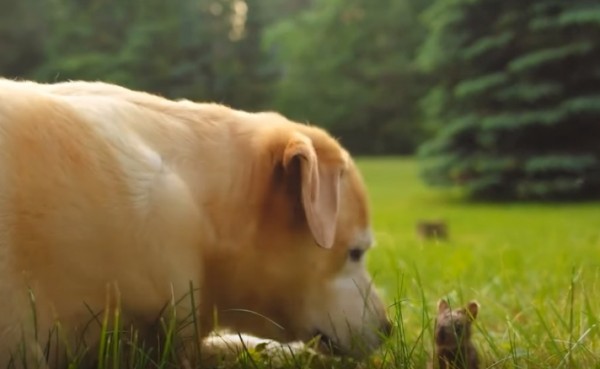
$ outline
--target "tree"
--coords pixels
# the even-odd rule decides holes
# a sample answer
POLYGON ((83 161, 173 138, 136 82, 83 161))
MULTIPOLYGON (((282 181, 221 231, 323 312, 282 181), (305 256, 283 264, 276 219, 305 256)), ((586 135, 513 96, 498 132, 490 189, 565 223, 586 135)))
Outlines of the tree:
POLYGON ((463 187, 471 196, 487 198, 548 199, 598 196, 600 192, 600 58, 600 8, 595 1, 579 0, 564 1, 544 0, 533 2, 515 0, 437 0, 425 14, 430 33, 420 52, 419 65, 439 81, 422 101, 428 124, 435 135, 420 148, 424 180, 433 185, 463 187))
POLYGON ((34 69, 40 66, 43 62, 43 37, 47 30, 46 20, 43 15, 46 8, 46 4, 41 4, 35 0, 24 0, 20 1, 4 0, 0 0, 0 42, 0 71, 4 77, 14 77, 27 76, 34 69), (38 7, 40 11, 36 12, 29 11, 33 7, 38 7))
POLYGON ((267 46, 274 52, 281 67, 279 81, 274 91, 274 107, 297 120, 306 121, 326 127, 336 135, 352 152, 362 154, 411 153, 420 138, 419 131, 417 101, 424 88, 424 76, 419 74, 413 62, 415 52, 424 35, 424 29, 415 16, 428 1, 409 0, 313 0, 309 7, 295 16, 286 19, 270 29, 267 46))
POLYGON ((257 110, 265 107, 269 88, 274 75, 266 67, 269 55, 261 49, 263 29, 267 27, 263 3, 257 0, 213 0, 209 1, 185 0, 57 0, 38 6, 27 4, 35 0, 24 0, 20 2, 11 2, 0 18, 6 20, 7 29, 0 33, 4 49, 16 52, 0 55, 0 66, 4 75, 48 81, 79 79, 107 81, 176 98, 221 102, 240 109, 257 110), (14 22, 23 22, 23 27, 15 26, 14 22))

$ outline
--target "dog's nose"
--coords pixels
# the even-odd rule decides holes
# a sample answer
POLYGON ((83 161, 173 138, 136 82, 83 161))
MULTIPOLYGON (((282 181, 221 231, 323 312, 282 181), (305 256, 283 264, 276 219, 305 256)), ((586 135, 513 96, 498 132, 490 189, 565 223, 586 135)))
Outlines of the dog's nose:
POLYGON ((382 334, 386 337, 388 337, 392 335, 393 331, 393 325, 391 321, 386 319, 382 325, 380 329, 382 334))

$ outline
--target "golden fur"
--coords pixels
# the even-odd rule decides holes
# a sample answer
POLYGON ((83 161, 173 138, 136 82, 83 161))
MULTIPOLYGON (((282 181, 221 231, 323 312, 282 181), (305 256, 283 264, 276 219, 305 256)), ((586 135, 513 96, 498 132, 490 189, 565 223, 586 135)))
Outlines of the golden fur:
MULTIPOLYGON (((318 333, 326 336, 344 354, 360 356, 377 348, 381 341, 380 328, 389 333, 389 321, 362 262, 348 259, 349 248, 367 250, 371 243, 368 202, 362 178, 347 152, 322 129, 289 121, 277 113, 247 113, 219 105, 170 100, 100 82, 69 82, 54 84, 0 80, 0 297, 0 367, 21 341, 27 343, 27 359, 40 360, 42 347, 47 344, 47 333, 58 320, 69 343, 90 319, 90 311, 101 312, 108 300, 120 304, 124 320, 145 325, 155 320, 165 305, 189 292, 190 284, 198 288, 195 297, 199 327, 204 337, 214 328, 214 310, 220 326, 281 341, 308 340, 318 333), (31 305, 35 306, 37 327, 33 327, 31 305)), ((191 312, 188 304, 180 304, 179 317, 191 312)), ((98 330, 88 329, 86 338, 92 342, 98 330)))

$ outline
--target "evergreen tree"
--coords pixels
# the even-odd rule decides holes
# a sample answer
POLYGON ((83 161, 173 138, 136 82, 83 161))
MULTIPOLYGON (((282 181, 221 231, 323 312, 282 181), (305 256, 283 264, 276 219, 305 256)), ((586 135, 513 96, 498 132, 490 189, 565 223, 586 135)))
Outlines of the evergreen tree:
POLYGON ((47 5, 36 0, 23 0, 19 1, 7 0, 0 0, 0 73, 6 78, 25 77, 30 76, 31 71, 43 64, 44 60, 43 40, 47 30, 47 23, 44 15, 47 5), (32 7, 36 7, 40 10, 36 12, 30 11, 32 7))
MULTIPOLYGON (((176 98, 186 98, 201 101, 216 101, 242 109, 257 110, 266 105, 269 84, 273 77, 265 69, 267 55, 261 48, 263 30, 267 25, 264 20, 262 3, 256 0, 213 0, 209 1, 183 0, 165 1, 159 0, 57 0, 46 4, 46 11, 41 15, 48 32, 41 37, 39 48, 44 59, 31 70, 15 74, 43 81, 54 81, 76 79, 107 81, 176 98)), ((0 64, 12 62, 5 57, 0 56, 0 64)), ((28 13, 39 14, 30 8, 28 13)))
POLYGON ((421 147, 420 154, 423 161, 423 176, 429 184, 445 186, 460 185, 472 196, 490 198, 537 198, 548 199, 599 196, 600 192, 600 5, 597 1, 581 0, 542 0, 533 2, 516 0, 437 0, 425 15, 431 33, 420 52, 419 61, 421 66, 436 77, 438 83, 422 101, 430 129, 435 131, 434 137, 421 147))
POLYGON ((409 153, 413 151, 420 137, 417 101, 424 88, 424 76, 418 73, 413 61, 418 46, 426 34, 416 16, 429 1, 417 0, 314 0, 310 6, 296 16, 285 20, 271 29, 268 45, 274 50, 281 66, 281 76, 273 98, 275 108, 296 119, 324 126, 341 139, 342 143, 355 154, 409 153))

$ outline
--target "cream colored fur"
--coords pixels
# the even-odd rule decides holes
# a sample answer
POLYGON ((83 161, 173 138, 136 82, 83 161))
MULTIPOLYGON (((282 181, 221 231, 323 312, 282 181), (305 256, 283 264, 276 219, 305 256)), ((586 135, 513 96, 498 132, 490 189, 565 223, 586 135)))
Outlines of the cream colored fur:
MULTIPOLYGON (((100 82, 70 82, 54 84, 0 80, 0 300, 0 368, 19 344, 26 343, 26 359, 43 364, 42 351, 48 343, 48 333, 58 321, 67 343, 74 344, 93 313, 118 304, 126 322, 150 326, 169 302, 185 296, 193 284, 198 307, 195 312, 202 337, 208 335, 215 325, 215 311, 222 327, 281 341, 310 340, 317 332, 327 335, 344 354, 362 357, 381 344, 380 328, 390 326, 385 312, 362 262, 348 259, 349 249, 369 249, 371 241, 367 195, 360 174, 346 151, 323 130, 290 121, 276 113, 249 113, 214 104, 174 101, 100 82)), ((96 324, 86 328, 86 340, 93 345, 99 331, 96 324)), ((193 313, 185 301, 179 305, 178 318, 193 313)))

